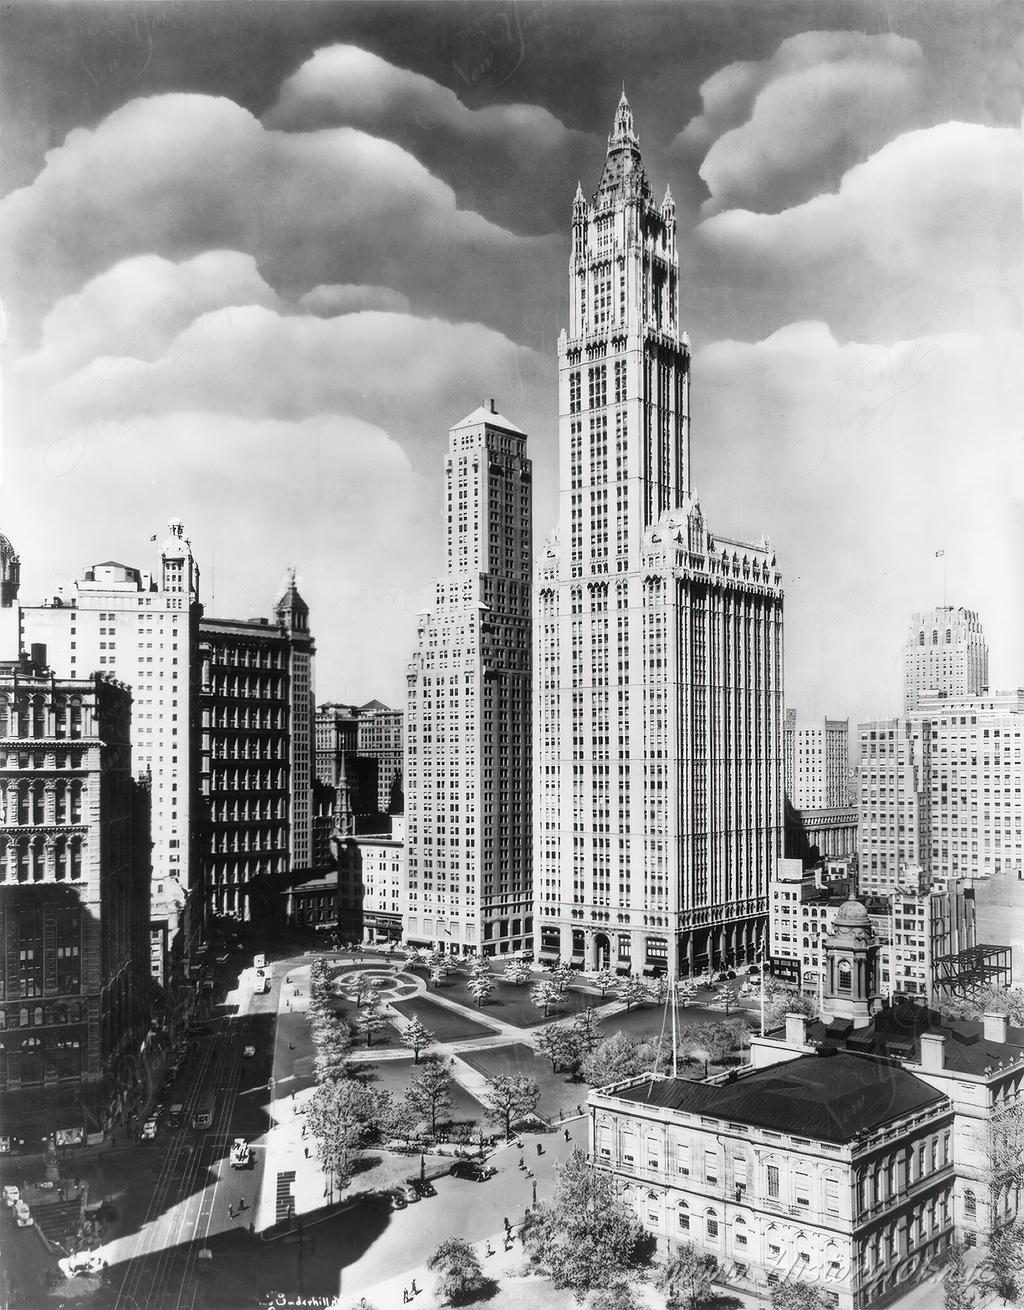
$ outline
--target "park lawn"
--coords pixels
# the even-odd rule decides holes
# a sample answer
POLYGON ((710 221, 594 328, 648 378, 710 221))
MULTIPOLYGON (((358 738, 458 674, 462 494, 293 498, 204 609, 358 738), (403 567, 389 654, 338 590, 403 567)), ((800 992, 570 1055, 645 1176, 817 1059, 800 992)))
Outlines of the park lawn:
MULTIPOLYGON (((570 988, 557 1006, 552 1007, 546 1017, 531 999, 532 986, 543 979, 539 976, 519 986, 499 980, 501 975, 491 974, 496 987, 481 1008, 481 1013, 519 1028, 527 1028, 569 1017, 577 1011, 602 1004, 596 996, 570 988)), ((476 1001, 469 989, 467 977, 461 974, 451 974, 438 985, 430 984, 447 999, 472 1009, 477 1009, 476 1001)))
POLYGON ((589 1089, 584 1083, 571 1081, 565 1072, 552 1073, 550 1061, 524 1043, 460 1053, 460 1058, 490 1079, 502 1075, 524 1074, 535 1079, 542 1093, 537 1112, 544 1118, 557 1121, 560 1113, 575 1113, 584 1106, 589 1089))
POLYGON ((453 1041, 468 1038, 494 1035, 494 1029, 459 1012, 450 1010, 426 997, 421 996, 392 1004, 393 1008, 399 1013, 408 1018, 416 1017, 431 1031, 440 1042, 453 1041))
MULTIPOLYGON (((373 1086, 387 1090, 396 1099, 404 1095, 409 1085, 411 1077, 417 1066, 411 1057, 407 1059, 390 1059, 374 1064, 362 1064, 358 1066, 359 1076, 371 1082, 373 1086)), ((452 1105, 447 1117, 457 1122, 482 1122, 484 1112, 478 1101, 458 1083, 450 1078, 450 1090, 452 1105)))
MULTIPOLYGON (((352 1031, 352 1047, 354 1051, 367 1050, 366 1036, 358 1024, 358 1010, 353 1004, 335 1000, 332 1005, 335 1013, 348 1024, 352 1031)), ((393 1023, 386 1021, 374 1031, 369 1049, 398 1049, 404 1046, 401 1036, 393 1023)))

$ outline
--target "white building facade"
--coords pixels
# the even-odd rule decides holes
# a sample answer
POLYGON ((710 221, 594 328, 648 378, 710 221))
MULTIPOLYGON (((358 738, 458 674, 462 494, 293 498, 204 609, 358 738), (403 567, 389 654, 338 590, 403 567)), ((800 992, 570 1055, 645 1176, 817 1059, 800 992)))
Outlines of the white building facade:
POLYGON ((601 184, 589 203, 578 188, 573 207, 568 330, 559 337, 560 486, 559 525, 546 544, 535 573, 534 640, 537 667, 534 713, 534 885, 540 956, 626 971, 700 972, 718 962, 753 959, 763 931, 768 878, 782 847, 782 579, 771 547, 720 538, 708 529, 689 485, 690 349, 679 323, 679 280, 674 203, 654 204, 625 95, 618 106, 601 184))
POLYGON ((962 607, 942 606, 923 614, 914 614, 904 653, 904 714, 911 714, 919 708, 923 696, 939 694, 961 698, 978 696, 988 691, 988 649, 977 612, 962 607))
POLYGON ((787 709, 785 721, 785 790, 791 804, 798 810, 844 809, 849 804, 849 720, 825 719, 819 723, 801 723, 794 710, 787 709))
POLYGON ((532 467, 526 453, 526 434, 496 411, 491 401, 451 429, 445 469, 447 517, 447 573, 436 584, 434 609, 420 618, 417 649, 409 667, 407 682, 405 805, 408 863, 406 936, 409 941, 459 953, 504 954, 532 946, 530 745, 531 705, 530 561, 531 557, 532 467))
MULTIPOLYGON (((91 567, 75 585, 74 594, 39 606, 22 606, 23 643, 45 643, 49 665, 62 677, 79 678, 99 671, 130 685, 133 694, 132 769, 135 776, 150 775, 152 791, 152 972, 159 982, 165 981, 167 948, 182 926, 184 913, 195 893, 191 832, 193 773, 192 721, 198 710, 195 653, 201 607, 199 600, 199 570, 180 520, 172 520, 160 553, 160 571, 156 576, 111 560, 91 567)), ((202 919, 197 897, 186 931, 194 939, 202 919)))

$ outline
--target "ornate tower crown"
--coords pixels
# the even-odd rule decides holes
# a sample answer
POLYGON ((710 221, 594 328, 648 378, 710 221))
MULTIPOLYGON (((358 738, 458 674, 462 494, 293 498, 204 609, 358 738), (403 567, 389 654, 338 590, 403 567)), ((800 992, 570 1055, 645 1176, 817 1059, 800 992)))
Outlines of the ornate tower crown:
POLYGON ((628 199, 642 198, 649 201, 652 195, 651 188, 643 168, 639 147, 639 140, 634 127, 632 111, 623 89, 615 116, 612 131, 609 135, 606 162, 600 185, 594 199, 598 203, 622 196, 628 199))

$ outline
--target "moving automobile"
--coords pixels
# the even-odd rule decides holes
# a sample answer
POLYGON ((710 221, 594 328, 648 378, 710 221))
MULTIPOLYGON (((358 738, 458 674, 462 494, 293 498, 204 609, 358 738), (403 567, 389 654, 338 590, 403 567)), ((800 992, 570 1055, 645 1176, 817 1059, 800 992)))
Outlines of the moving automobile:
POLYGON ((392 1210, 400 1210, 407 1207, 407 1202, 403 1194, 399 1191, 394 1191, 389 1194, 389 1199, 392 1210))
POLYGON ((395 1195, 400 1197, 407 1203, 415 1202, 419 1200, 419 1193, 416 1188, 409 1182, 397 1184, 395 1191, 395 1195))
POLYGON ((242 1054, 244 1058, 251 1058, 255 1056, 256 1052, 256 1048, 254 1044, 245 1044, 242 1054))
POLYGON ((184 1114, 184 1105, 181 1103, 175 1103, 170 1106, 168 1114, 168 1122, 171 1127, 177 1127, 181 1124, 184 1114))
POLYGON ((156 1138, 158 1123, 156 1117, 151 1117, 144 1122, 141 1131, 141 1136, 143 1140, 150 1140, 156 1138))
POLYGON ((230 1155, 230 1164, 233 1169, 244 1169, 249 1167, 251 1163, 251 1154, 249 1145, 245 1138, 237 1137, 232 1144, 230 1155))
POLYGON ((33 1221, 29 1207, 26 1202, 18 1199, 13 1208, 18 1227, 26 1227, 31 1225, 33 1221))
POLYGON ((485 1181, 497 1173, 497 1169, 492 1166, 469 1160, 462 1160, 453 1164, 449 1172, 451 1176, 481 1182, 485 1181))
POLYGON ((8 1207, 13 1208, 20 1199, 20 1191, 17 1185, 9 1184, 3 1187, 3 1201, 8 1207))

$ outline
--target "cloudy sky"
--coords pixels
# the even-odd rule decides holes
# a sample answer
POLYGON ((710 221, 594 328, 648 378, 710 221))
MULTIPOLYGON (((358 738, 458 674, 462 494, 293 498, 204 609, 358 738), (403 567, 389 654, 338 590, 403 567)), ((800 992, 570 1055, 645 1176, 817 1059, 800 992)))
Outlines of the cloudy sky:
POLYGON ((619 90, 626 85, 655 192, 670 183, 679 208, 683 321, 694 343, 693 482, 712 530, 773 541, 786 578, 787 701, 807 717, 888 715, 899 710, 899 652, 912 612, 947 601, 979 610, 990 641, 993 686, 1024 685, 1021 129, 1024 41, 1017 3, 959 3, 538 3, 14 3, 0 19, 3 122, 0 260, 6 329, 1 526, 22 554, 24 598, 36 601, 106 557, 151 567, 150 537, 181 516, 200 560, 208 612, 245 617, 266 613, 290 564, 311 607, 320 698, 401 700, 416 620, 442 562, 441 473, 448 428, 488 397, 531 434, 537 545, 553 524, 556 501, 556 336, 565 319, 569 211, 577 181, 595 190, 619 90))

